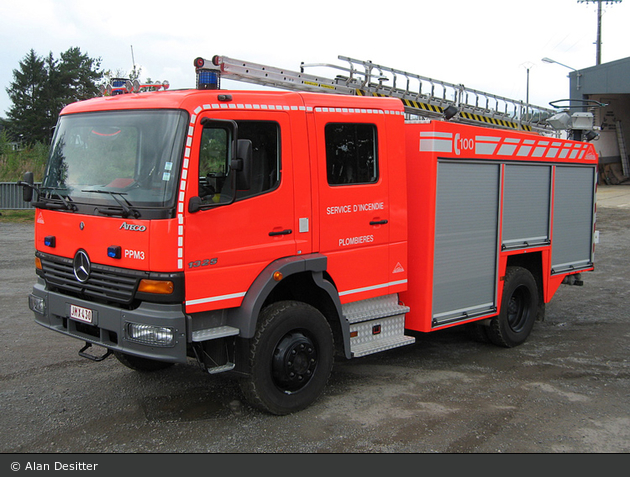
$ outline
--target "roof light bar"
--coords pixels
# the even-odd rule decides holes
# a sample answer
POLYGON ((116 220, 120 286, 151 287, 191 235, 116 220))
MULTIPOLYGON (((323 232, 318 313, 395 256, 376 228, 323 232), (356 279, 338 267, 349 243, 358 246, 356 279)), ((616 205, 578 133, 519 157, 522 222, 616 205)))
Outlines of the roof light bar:
POLYGON ((170 86, 169 81, 157 81, 153 83, 142 84, 137 80, 132 81, 124 78, 112 78, 111 82, 99 87, 102 95, 109 96, 132 93, 139 93, 143 89, 158 90, 162 89, 167 90, 170 86))

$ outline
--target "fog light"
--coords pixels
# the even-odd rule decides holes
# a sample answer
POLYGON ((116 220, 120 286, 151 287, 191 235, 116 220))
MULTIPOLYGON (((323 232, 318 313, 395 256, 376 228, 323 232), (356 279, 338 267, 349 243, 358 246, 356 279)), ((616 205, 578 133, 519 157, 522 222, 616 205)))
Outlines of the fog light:
POLYGON ((159 346, 166 347, 174 345, 174 330, 167 327, 133 323, 126 323, 126 333, 129 340, 142 344, 153 346, 159 346))
POLYGON ((46 308, 45 301, 43 298, 33 295, 29 295, 29 307, 32 311, 42 315, 46 314, 45 313, 46 308))

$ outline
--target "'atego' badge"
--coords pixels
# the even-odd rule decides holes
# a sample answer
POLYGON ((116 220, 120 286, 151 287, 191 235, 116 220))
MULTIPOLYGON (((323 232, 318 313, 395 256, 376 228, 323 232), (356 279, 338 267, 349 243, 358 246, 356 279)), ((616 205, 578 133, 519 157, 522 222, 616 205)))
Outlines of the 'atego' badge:
POLYGON ((138 224, 128 224, 127 222, 123 222, 120 227, 119 229, 131 231, 144 232, 148 228, 144 225, 138 224))

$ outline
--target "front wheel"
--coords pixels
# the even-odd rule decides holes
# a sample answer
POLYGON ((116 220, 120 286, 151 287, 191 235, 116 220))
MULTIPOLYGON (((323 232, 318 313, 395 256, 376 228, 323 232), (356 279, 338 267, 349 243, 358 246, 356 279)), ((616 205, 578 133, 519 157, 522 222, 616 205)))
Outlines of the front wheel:
POLYGON ((241 388, 246 398, 253 406, 273 414, 284 415, 304 409, 317 400, 325 387, 331 372, 334 358, 334 348, 332 331, 325 317, 315 308, 307 304, 294 301, 285 301, 271 304, 261 312, 256 333, 249 348, 249 376, 241 382, 241 388))
POLYGON ((510 348, 522 344, 528 337, 534 325, 538 311, 539 299, 537 283, 532 275, 527 269, 520 267, 507 267, 500 313, 490 321, 490 325, 486 330, 490 339, 495 345, 510 348))

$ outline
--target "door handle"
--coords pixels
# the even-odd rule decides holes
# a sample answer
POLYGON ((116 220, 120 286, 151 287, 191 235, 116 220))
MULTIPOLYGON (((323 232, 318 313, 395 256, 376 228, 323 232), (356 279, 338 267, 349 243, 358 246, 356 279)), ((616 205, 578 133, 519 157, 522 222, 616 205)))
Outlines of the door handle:
POLYGON ((287 235, 292 234, 292 230, 290 229, 284 229, 286 230, 279 231, 275 231, 269 232, 269 236, 274 236, 287 235))
POLYGON ((384 225, 388 223, 388 220, 380 220, 378 221, 370 221, 370 225, 374 225, 372 226, 379 225, 384 225))

